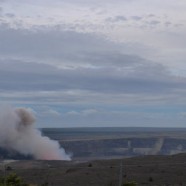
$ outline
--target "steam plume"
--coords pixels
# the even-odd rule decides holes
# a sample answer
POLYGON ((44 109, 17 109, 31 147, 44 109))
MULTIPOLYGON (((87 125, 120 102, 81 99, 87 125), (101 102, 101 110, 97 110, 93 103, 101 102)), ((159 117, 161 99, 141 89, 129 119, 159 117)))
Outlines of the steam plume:
POLYGON ((40 131, 34 128, 35 117, 34 116, 30 109, 20 108, 4 107, 6 108, 0 109, 0 147, 2 147, 6 149, 12 149, 22 154, 27 155, 32 155, 35 159, 48 160, 70 160, 70 157, 66 154, 64 149, 60 148, 60 146, 58 142, 50 139, 48 137, 42 136, 40 131))
POLYGON ((149 154, 153 155, 158 154, 161 150, 164 143, 164 138, 160 138, 162 137, 158 138, 158 139, 155 144, 154 146, 149 153, 149 154))

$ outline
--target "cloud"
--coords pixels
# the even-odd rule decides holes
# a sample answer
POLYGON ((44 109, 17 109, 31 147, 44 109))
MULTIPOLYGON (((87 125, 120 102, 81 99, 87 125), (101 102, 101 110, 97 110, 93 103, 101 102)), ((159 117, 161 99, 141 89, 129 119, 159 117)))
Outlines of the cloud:
MULTIPOLYGON (((182 103, 185 98, 185 79, 172 76, 162 65, 154 64, 131 55, 131 63, 130 60, 130 56, 123 55, 123 60, 127 62, 122 64, 117 64, 117 60, 115 60, 115 67, 113 63, 107 63, 108 58, 105 57, 106 53, 102 58, 103 64, 97 65, 97 68, 93 67, 80 67, 71 69, 59 68, 50 65, 33 62, 9 61, 0 61, 1 66, 0 73, 0 90, 1 88, 0 97, 2 98, 1 102, 6 101, 22 104, 37 104, 39 103, 43 105, 52 104, 60 104, 69 103, 84 104, 82 103, 90 104, 98 102, 104 104, 154 104, 182 103)), ((47 108, 44 112, 57 115, 57 113, 47 108)), ((96 111, 88 109, 84 114, 96 111)))
MULTIPOLYGON (((62 2, 64 2, 74 4, 82 5, 86 6, 85 5, 89 6, 93 6, 93 5, 95 6, 98 5, 96 6, 100 5, 104 5, 109 3, 110 4, 115 4, 115 1, 111 0, 101 0, 103 1, 95 0, 88 0, 90 1, 82 0, 66 0, 62 2)), ((129 3, 136 0, 117 0, 117 3, 121 3, 123 2, 125 3, 129 3)))
POLYGON ((127 18, 125 16, 119 15, 114 17, 109 17, 104 20, 107 22, 115 23, 120 22, 127 21, 127 18))
POLYGON ((60 125, 61 121, 65 121, 63 125, 64 126, 66 127, 71 126, 75 127, 79 126, 84 127, 92 127, 99 126, 106 127, 110 126, 111 127, 126 126, 131 127, 148 126, 164 127, 168 126, 171 127, 175 127, 175 122, 180 126, 184 126, 182 122, 186 119, 176 114, 172 114, 163 112, 153 112, 139 111, 141 112, 134 111, 128 112, 130 111, 118 111, 100 110, 92 114, 84 115, 83 115, 81 111, 68 111, 70 112, 64 114, 60 117, 52 121, 54 122, 56 126, 60 125))
POLYGON ((185 96, 186 90, 185 69, 185 23, 183 19, 185 12, 185 2, 178 2, 171 0, 146 2, 146 0, 120 0, 116 2, 112 0, 89 0, 56 0, 20 1, 6 0, 2 3, 0 11, 1 16, 0 31, 0 103, 9 102, 18 105, 32 105, 34 110, 43 105, 47 107, 39 110, 41 123, 50 122, 59 124, 63 121, 66 125, 71 124, 85 125, 90 121, 90 125, 102 122, 104 126, 108 122, 110 126, 116 123, 121 126, 124 122, 141 124, 150 122, 156 125, 155 123, 170 123, 177 120, 168 119, 166 114, 162 115, 151 113, 130 111, 134 113, 125 112, 119 107, 129 105, 142 110, 145 106, 149 108, 167 105, 172 109, 176 105, 185 105, 186 100, 185 96), (61 109, 54 106, 66 107, 61 109), (110 108, 105 111, 106 106, 110 108))
POLYGON ((138 21, 143 19, 143 17, 141 16, 131 16, 131 19, 138 21))
POLYGON ((75 52, 83 50, 102 50, 107 44, 107 51, 110 47, 112 50, 112 44, 108 41, 101 39, 101 37, 97 37, 96 35, 92 34, 79 33, 70 31, 60 31, 56 29, 51 29, 53 30, 48 29, 44 30, 43 29, 34 31, 25 29, 12 29, 8 27, 1 25, 0 30, 0 39, 2 44, 0 46, 0 56, 11 56, 15 58, 21 58, 25 57, 29 59, 30 58, 41 59, 60 59, 62 62, 67 56, 70 60, 70 56, 75 52), (103 40, 103 45, 101 41, 101 40, 103 40), (78 44, 81 42, 81 45, 78 44), (16 43, 16 45, 13 44, 16 43))
POLYGON ((172 25, 173 24, 169 21, 167 21, 163 24, 166 24, 164 25, 168 27, 172 25))
POLYGON ((148 23, 151 25, 156 25, 161 23, 161 22, 157 20, 153 20, 148 23))
MULTIPOLYGON (((144 60, 135 56, 126 55, 115 53, 109 53, 102 55, 98 53, 88 53, 88 56, 84 56, 84 65, 86 65, 85 61, 89 61, 89 67, 85 66, 82 66, 75 68, 60 68, 60 69, 50 65, 31 62, 11 61, 6 60, 1 62, 0 77, 1 81, 0 82, 1 89, 6 90, 24 90, 22 91, 31 90, 49 91, 56 90, 84 90, 100 92, 131 93, 140 93, 144 91, 151 93, 168 91, 170 87, 179 86, 178 82, 167 72, 162 65, 154 64, 144 60)), ((77 58, 77 62, 81 62, 77 58)), ((180 82, 180 86, 184 83, 180 82)))
POLYGON ((99 111, 95 109, 84 109, 86 110, 76 111, 69 111, 66 113, 64 114, 67 116, 71 115, 74 116, 81 116, 86 117, 90 115, 96 115, 99 111))
POLYGON ((46 115, 50 117, 58 117, 62 114, 60 113, 59 112, 55 110, 50 108, 50 109, 42 112, 42 115, 46 116, 44 115, 46 115))
POLYGON ((127 46, 119 45, 95 34, 81 33, 70 31, 63 31, 55 29, 44 29, 39 28, 35 30, 17 29, 13 29, 9 27, 3 27, 1 24, 0 33, 0 39, 4 45, 0 44, 0 83, 1 97, 5 100, 12 100, 25 103, 38 102, 56 103, 70 102, 93 102, 97 100, 101 102, 127 102, 127 98, 132 102, 144 100, 153 102, 164 99, 165 101, 178 98, 175 93, 185 91, 185 79, 173 76, 165 66, 146 59, 140 56, 132 54, 125 54, 127 46))
POLYGON ((7 18, 11 18, 15 17, 15 14, 11 13, 6 13, 5 16, 9 17, 7 18))
POLYGON ((3 8, 1 6, 0 8, 0 16, 2 16, 3 12, 3 8))
MULTIPOLYGON (((93 102, 97 100, 105 102, 124 102, 128 99, 132 102, 142 100, 150 100, 154 102, 165 99, 170 101, 174 99, 178 100, 177 92, 185 91, 186 86, 185 82, 185 78, 177 78, 170 73, 167 67, 159 63, 154 62, 132 53, 137 53, 130 44, 122 45, 115 43, 95 34, 81 33, 70 31, 64 31, 52 28, 42 28, 38 26, 36 30, 22 29, 14 29, 0 25, 0 39, 4 45, 0 45, 0 83, 1 97, 5 100, 21 102, 35 103, 40 102, 45 103, 80 102, 93 102), (130 47, 131 54, 124 54, 130 47)), ((183 99, 182 92, 178 95, 183 99)))

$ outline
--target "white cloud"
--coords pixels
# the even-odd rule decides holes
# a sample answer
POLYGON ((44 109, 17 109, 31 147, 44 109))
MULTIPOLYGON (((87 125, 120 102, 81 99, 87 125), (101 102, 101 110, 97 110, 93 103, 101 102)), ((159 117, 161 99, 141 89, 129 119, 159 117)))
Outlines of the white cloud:
POLYGON ((67 115, 79 115, 79 112, 75 111, 70 111, 65 114, 67 115))
POLYGON ((98 110, 94 109, 84 109, 86 110, 76 111, 70 111, 65 114, 65 115, 69 116, 68 115, 76 116, 87 117, 87 116, 95 114, 99 112, 98 110))
MULTIPOLYGON (((179 114, 172 114, 164 112, 149 112, 143 111, 139 112, 133 111, 129 112, 125 111, 116 111, 100 110, 102 111, 98 111, 93 114, 83 115, 81 111, 70 111, 67 113, 57 118, 53 118, 52 120, 50 116, 49 123, 47 121, 46 125, 50 126, 50 121, 53 125, 53 127, 57 126, 64 127, 70 127, 68 126, 75 127, 79 126, 82 127, 93 127, 97 126, 108 127, 119 127, 123 126, 128 127, 137 127, 144 126, 151 127, 149 126, 164 127, 168 126, 171 127, 185 127, 184 122, 184 118, 179 116, 179 114)), ((43 118, 38 118, 41 119, 43 118)))
POLYGON ((55 110, 51 109, 50 109, 46 111, 41 114, 52 116, 56 117, 54 116, 60 116, 61 114, 55 110))
MULTIPOLYGON (((23 28, 27 28, 36 30, 40 27, 44 30, 50 29, 51 30, 57 29, 78 31, 82 33, 93 32, 99 34, 104 34, 108 39, 117 41, 122 45, 121 50, 123 47, 123 52, 143 55, 143 57, 162 63, 168 67, 179 70, 184 67, 184 60, 181 60, 178 65, 176 61, 177 56, 182 59, 186 58, 185 54, 181 52, 186 43, 184 39, 186 27, 185 12, 186 3, 182 1, 178 2, 174 0, 156 1, 140 0, 142 1, 117 1, 117 4, 114 0, 104 1, 95 0, 91 1, 60 1, 56 0, 51 2, 50 0, 46 1, 41 0, 36 2, 30 1, 10 1, 10 0, 3 4, 4 14, 7 15, 15 15, 13 20, 11 17, 11 19, 4 17, 4 24, 14 25, 14 27, 19 27, 19 31, 23 28), (100 14, 96 11, 99 9, 103 13, 100 14), (12 6, 13 2, 16 6, 12 6)), ((44 51, 40 51, 36 56, 41 54, 44 51)), ((16 34, 19 38, 19 32, 11 34, 16 34)), ((42 46, 48 46, 45 42, 42 46)), ((54 41, 57 42, 53 36, 54 41)), ((51 44, 53 42, 49 39, 51 44)))
POLYGON ((82 114, 86 116, 89 115, 94 114, 98 112, 96 109, 86 109, 88 110, 84 110, 83 109, 82 114))

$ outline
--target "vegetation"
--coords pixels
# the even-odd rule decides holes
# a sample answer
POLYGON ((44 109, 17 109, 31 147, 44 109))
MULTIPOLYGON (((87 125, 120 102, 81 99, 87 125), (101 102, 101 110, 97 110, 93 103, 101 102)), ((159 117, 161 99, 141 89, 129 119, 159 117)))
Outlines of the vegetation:
POLYGON ((9 174, 7 177, 1 177, 0 180, 0 186, 30 186, 24 182, 21 177, 18 176, 14 173, 9 174))

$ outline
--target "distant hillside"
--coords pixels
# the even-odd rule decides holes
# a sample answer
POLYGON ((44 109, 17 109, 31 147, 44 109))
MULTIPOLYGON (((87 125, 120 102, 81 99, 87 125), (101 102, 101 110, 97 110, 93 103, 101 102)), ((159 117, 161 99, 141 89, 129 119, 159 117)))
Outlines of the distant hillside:
POLYGON ((11 149, 0 148, 0 160, 8 159, 21 160, 28 160, 33 159, 31 156, 27 155, 28 156, 19 153, 11 149))
POLYGON ((43 134, 49 136, 49 137, 59 141, 61 145, 65 148, 67 152, 73 154, 73 159, 79 160, 82 159, 103 159, 116 158, 137 156, 146 155, 169 155, 186 152, 186 129, 174 128, 119 128, 76 128, 56 129, 58 128, 43 129, 43 134))
MULTIPOLYGON (((85 160, 106 159, 121 158, 137 156, 150 155, 171 155, 186 152, 186 129, 182 129, 164 128, 163 129, 157 128, 68 128, 64 129, 60 128, 50 128, 46 129, 42 129, 43 135, 47 136, 53 139, 58 141, 63 148, 68 152, 66 153, 72 154, 72 160, 85 160)), ((0 148, 0 159, 32 159, 32 156, 25 156, 11 149, 6 149, 0 148)))

